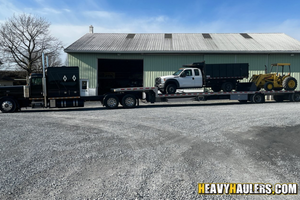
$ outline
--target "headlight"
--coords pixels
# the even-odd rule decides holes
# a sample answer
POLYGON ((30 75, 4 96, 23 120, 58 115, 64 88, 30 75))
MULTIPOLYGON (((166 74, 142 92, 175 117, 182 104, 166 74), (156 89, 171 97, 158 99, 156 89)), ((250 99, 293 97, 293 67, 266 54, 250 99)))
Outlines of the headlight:
POLYGON ((158 84, 162 83, 161 82, 161 78, 159 77, 155 79, 155 83, 158 84))

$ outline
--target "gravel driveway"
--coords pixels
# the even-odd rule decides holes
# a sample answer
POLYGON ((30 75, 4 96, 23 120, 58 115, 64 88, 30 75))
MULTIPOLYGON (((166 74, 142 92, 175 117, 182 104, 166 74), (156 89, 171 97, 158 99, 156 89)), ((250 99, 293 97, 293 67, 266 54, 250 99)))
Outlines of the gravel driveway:
POLYGON ((21 112, 9 114, 0 113, 0 132, 1 136, 0 145, 0 199, 221 199, 295 199, 296 196, 241 196, 229 195, 207 196, 198 194, 198 183, 299 183, 300 177, 300 122, 299 118, 300 104, 289 102, 278 103, 270 102, 263 104, 240 104, 233 101, 223 103, 213 102, 185 104, 181 103, 167 103, 142 105, 135 109, 124 109, 108 110, 95 103, 88 103, 86 108, 72 109, 40 109, 36 110, 26 109, 21 112))

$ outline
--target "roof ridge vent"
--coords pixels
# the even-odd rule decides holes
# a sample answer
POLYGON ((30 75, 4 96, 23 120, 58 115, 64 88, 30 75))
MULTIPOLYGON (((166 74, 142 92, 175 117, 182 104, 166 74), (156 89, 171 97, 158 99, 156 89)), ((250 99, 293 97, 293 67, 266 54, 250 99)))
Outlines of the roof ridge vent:
POLYGON ((208 33, 202 33, 202 36, 206 39, 212 39, 211 35, 208 33))
POLYGON ((129 39, 133 39, 134 38, 136 34, 128 34, 126 38, 129 39))
POLYGON ((245 33, 240 33, 240 35, 241 35, 246 39, 253 39, 249 34, 245 33))
POLYGON ((168 33, 167 34, 166 32, 164 37, 170 39, 172 39, 172 34, 168 33))

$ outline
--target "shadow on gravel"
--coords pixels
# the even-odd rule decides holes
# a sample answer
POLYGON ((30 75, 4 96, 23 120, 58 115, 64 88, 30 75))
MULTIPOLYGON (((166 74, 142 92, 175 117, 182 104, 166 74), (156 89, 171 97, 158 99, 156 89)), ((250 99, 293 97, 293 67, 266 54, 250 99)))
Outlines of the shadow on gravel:
POLYGON ((243 145, 247 151, 247 155, 256 160, 263 167, 267 167, 271 166, 278 170, 272 172, 280 177, 281 177, 282 181, 286 181, 286 175, 292 175, 294 178, 299 180, 300 174, 299 175, 300 165, 299 159, 300 155, 299 147, 300 139, 300 124, 295 126, 275 127, 254 127, 246 133, 240 133, 239 136, 235 135, 234 138, 238 138, 237 142, 243 145), (280 172, 284 171, 284 173, 280 172))
MULTIPOLYGON (((140 108, 151 108, 168 107, 188 107, 211 106, 217 106, 222 105, 226 106, 233 105, 241 105, 245 106, 249 105, 253 105, 253 103, 244 103, 228 101, 220 102, 213 102, 205 101, 199 102, 195 101, 194 103, 185 104, 181 103, 169 102, 171 103, 161 103, 153 104, 149 103, 140 105, 140 106, 135 108, 135 109, 140 108)), ((276 103, 278 102, 269 101, 271 102, 266 102, 263 104, 269 104, 276 103)), ((281 102, 279 103, 283 103, 285 102, 281 102)))
MULTIPOLYGON (((194 103, 190 103, 186 104, 187 103, 173 102, 159 102, 155 104, 147 103, 145 104, 141 101, 139 106, 134 108, 125 108, 120 105, 117 109, 133 109, 158 108, 179 107, 201 107, 206 106, 204 107, 211 106, 216 106, 223 105, 221 106, 236 105, 241 105, 245 106, 254 104, 252 103, 241 103, 234 101, 215 102, 205 101, 199 101, 201 102, 194 101, 194 103)), ((50 112, 60 112, 85 111, 89 111, 104 110, 102 109, 109 110, 117 110, 115 109, 107 109, 106 107, 100 106, 94 106, 92 107, 84 107, 56 108, 51 108, 53 109, 47 108, 44 109, 42 108, 33 109, 29 108, 30 109, 23 108, 21 112, 50 112)), ((284 103, 286 102, 281 102, 269 101, 271 102, 266 102, 263 104, 284 103)))
POLYGON ((73 108, 60 108, 62 109, 56 108, 51 109, 47 108, 43 109, 44 108, 35 109, 31 109, 31 108, 26 110, 26 107, 24 110, 24 108, 18 113, 26 113, 24 112, 28 113, 41 112, 69 112, 78 111, 76 112, 81 111, 92 111, 106 109, 103 107, 75 107, 73 108))

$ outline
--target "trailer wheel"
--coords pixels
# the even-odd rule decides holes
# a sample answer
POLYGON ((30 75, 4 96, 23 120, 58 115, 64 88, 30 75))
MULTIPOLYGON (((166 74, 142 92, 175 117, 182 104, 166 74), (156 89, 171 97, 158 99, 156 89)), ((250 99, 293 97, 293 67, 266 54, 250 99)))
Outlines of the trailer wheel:
POLYGON ((175 84, 169 84, 166 88, 166 93, 169 94, 174 94, 175 93, 177 88, 175 84))
POLYGON ((4 113, 11 113, 15 111, 16 109, 16 103, 13 99, 9 98, 3 98, 5 99, 1 99, 0 102, 0 110, 4 113))
POLYGON ((300 93, 292 93, 294 94, 290 94, 289 99, 291 101, 295 102, 299 102, 300 100, 300 93))
POLYGON ((282 84, 284 89, 287 90, 295 90, 297 86, 297 80, 295 78, 291 77, 288 77, 284 79, 282 84))
POLYGON ((233 84, 230 82, 226 82, 222 84, 222 88, 223 92, 231 92, 233 89, 233 84))
POLYGON ((264 103, 265 101, 265 96, 263 94, 257 93, 258 94, 254 94, 252 97, 252 102, 255 103, 264 103))
POLYGON ((128 108, 132 108, 136 107, 136 97, 134 95, 128 94, 126 95, 122 98, 122 103, 123 107, 128 108))
POLYGON ((274 88, 274 86, 272 82, 266 82, 264 85, 264 89, 267 91, 272 91, 274 88))
POLYGON ((112 109, 117 108, 119 103, 119 99, 114 95, 107 95, 104 100, 104 106, 106 106, 106 108, 112 109))

